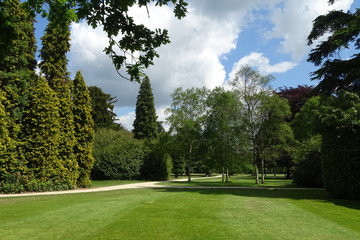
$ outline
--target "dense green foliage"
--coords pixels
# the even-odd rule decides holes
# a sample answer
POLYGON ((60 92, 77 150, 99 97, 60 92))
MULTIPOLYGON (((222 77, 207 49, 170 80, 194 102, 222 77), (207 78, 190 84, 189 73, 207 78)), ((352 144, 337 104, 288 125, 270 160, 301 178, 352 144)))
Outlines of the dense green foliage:
POLYGON ((147 139, 149 140, 157 138, 158 135, 156 109, 155 111, 154 99, 149 78, 145 77, 142 81, 137 99, 135 112, 136 116, 133 124, 134 130, 133 128, 134 137, 138 139, 147 139))
POLYGON ((167 119, 170 125, 170 133, 175 136, 175 145, 178 155, 174 158, 185 160, 189 182, 191 181, 191 177, 190 173, 200 158, 198 153, 202 144, 202 126, 206 108, 206 101, 209 91, 205 88, 193 88, 184 90, 181 88, 177 88, 172 94, 173 102, 171 107, 166 111, 171 114, 167 119))
POLYGON ((19 0, 4 0, 0 2, 0 33, 1 31, 0 40, 0 71, 12 72, 18 70, 23 70, 25 69, 34 70, 36 66, 35 55, 36 49, 33 22, 34 24, 34 19, 25 9, 19 0))
POLYGON ((41 78, 37 78, 30 91, 31 92, 25 114, 21 132, 26 141, 23 148, 24 154, 24 159, 21 159, 23 164, 26 165, 23 175, 24 184, 26 185, 31 181, 45 182, 49 181, 54 182, 59 182, 68 185, 70 188, 75 186, 75 182, 71 181, 65 168, 59 154, 59 139, 61 135, 60 131, 59 112, 59 101, 55 93, 48 85, 45 79, 41 78))
MULTIPOLYGON (((241 117, 242 105, 236 93, 235 92, 227 91, 221 88, 216 88, 208 95, 207 102, 208 109, 204 123, 204 138, 207 151, 206 153, 208 161, 206 165, 211 166, 210 168, 218 172, 222 172, 223 176, 222 180, 224 181, 224 176, 225 170, 228 174, 229 170, 233 171, 241 165, 240 157, 244 152, 246 141, 243 133, 244 129, 243 123, 240 121, 241 117)), ((229 174, 226 175, 226 181, 228 181, 229 174)))
POLYGON ((95 179, 134 179, 140 177, 140 169, 142 165, 144 156, 144 147, 142 142, 133 138, 132 134, 124 130, 102 129, 98 129, 95 134, 94 149, 93 153, 95 160, 92 172, 92 177, 95 179))
MULTIPOLYGON (((7 176, 12 174, 18 169, 14 165, 16 161, 16 145, 14 140, 10 137, 9 130, 10 120, 9 114, 5 110, 3 103, 6 100, 1 91, 0 94, 0 182, 7 176)), ((0 189, 1 192, 1 186, 0 189)))
POLYGON ((155 140, 151 142, 147 142, 147 149, 145 153, 143 165, 141 169, 141 178, 148 180, 158 180, 162 181, 169 180, 172 172, 173 165, 172 158, 169 152, 169 146, 166 145, 169 144, 170 137, 166 132, 160 135, 159 139, 155 140))
POLYGON ((322 170, 324 183, 325 188, 332 194, 338 197, 353 198, 360 199, 360 175, 358 174, 360 169, 360 125, 359 121, 360 117, 360 98, 357 94, 345 92, 341 92, 338 96, 333 96, 326 99, 320 107, 321 131, 323 140, 321 147, 322 170))
POLYGON ((308 139, 301 142, 298 146, 298 152, 296 155, 296 167, 293 173, 293 179, 296 184, 308 187, 323 187, 322 172, 320 158, 321 160, 321 147, 322 139, 321 135, 315 135, 308 139))
POLYGON ((359 79, 360 81, 360 71, 359 69, 360 57, 359 53, 353 55, 348 58, 340 59, 338 53, 340 50, 348 48, 352 45, 356 50, 360 50, 360 40, 359 36, 360 30, 360 9, 357 9, 354 13, 338 11, 332 11, 325 15, 320 16, 315 19, 312 31, 311 32, 308 37, 308 44, 310 45, 317 40, 326 34, 330 33, 326 40, 319 43, 310 53, 308 60, 318 66, 322 65, 318 70, 312 73, 313 79, 321 81, 316 88, 317 91, 329 94, 341 90, 354 91, 358 92, 360 89, 359 79))
POLYGON ((94 129, 93 128, 94 123, 92 118, 91 111, 92 108, 90 95, 83 78, 80 72, 77 73, 73 82, 73 98, 74 108, 73 112, 74 116, 74 121, 76 144, 74 147, 74 152, 79 168, 79 176, 77 180, 77 185, 83 187, 90 185, 91 181, 90 178, 90 174, 93 167, 94 159, 92 154, 93 148, 94 129))

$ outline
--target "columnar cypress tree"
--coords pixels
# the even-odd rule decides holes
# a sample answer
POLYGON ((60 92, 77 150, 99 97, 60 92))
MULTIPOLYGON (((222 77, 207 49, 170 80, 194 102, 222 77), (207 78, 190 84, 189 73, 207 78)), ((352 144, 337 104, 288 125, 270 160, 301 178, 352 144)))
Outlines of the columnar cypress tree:
POLYGON ((16 172, 17 168, 15 164, 16 160, 16 156, 15 152, 16 146, 15 142, 9 135, 9 126, 10 120, 8 115, 3 104, 6 100, 1 91, 0 94, 0 181, 4 180, 8 174, 12 174, 15 169, 16 172))
POLYGON ((74 147, 76 143, 74 128, 73 105, 71 98, 71 93, 70 82, 68 77, 66 53, 70 50, 70 32, 69 28, 70 20, 67 16, 68 7, 58 2, 54 2, 50 4, 50 10, 48 19, 49 23, 45 30, 45 34, 42 38, 43 45, 40 54, 43 61, 41 62, 40 67, 49 85, 55 92, 60 102, 59 110, 60 126, 60 131, 61 135, 59 139, 59 156, 62 160, 64 168, 63 171, 63 177, 67 178, 69 186, 74 187, 76 186, 76 182, 79 175, 78 166, 74 152, 74 147))
POLYGON ((4 169, 7 174, 21 176, 26 166, 20 159, 25 159, 21 156, 22 150, 22 140, 20 135, 20 131, 25 108, 29 94, 30 81, 34 76, 34 71, 36 64, 35 56, 36 48, 36 42, 34 34, 34 17, 27 12, 19 0, 5 0, 0 2, 0 90, 4 94, 1 100, 6 116, 1 120, 2 124, 2 136, 4 143, 2 150, 8 153, 0 157, 3 165, 0 168, 4 169))
POLYGON ((77 180, 77 185, 84 187, 90 185, 91 181, 90 178, 91 170, 93 166, 94 160, 92 153, 93 146, 94 130, 94 124, 91 112, 92 108, 91 103, 91 99, 89 91, 86 86, 85 82, 80 72, 77 72, 76 76, 73 83, 73 92, 74 112, 75 132, 75 136, 77 140, 74 150, 77 162, 79 166, 79 170, 80 174, 77 180))
POLYGON ((26 139, 24 150, 24 155, 27 166, 26 174, 29 180, 33 180, 35 179, 42 183, 48 181, 59 182, 59 178, 63 169, 63 165, 59 158, 58 150, 59 150, 60 127, 58 110, 59 106, 59 101, 55 93, 48 85, 44 78, 39 78, 35 80, 33 85, 30 90, 30 95, 27 108, 25 112, 22 130, 23 139, 26 139))
POLYGON ((157 121, 156 123, 157 118, 154 103, 154 99, 149 78, 145 77, 142 81, 137 99, 136 108, 136 117, 133 124, 134 130, 133 128, 134 137, 138 139, 153 139, 157 138, 158 133, 157 126, 157 121))

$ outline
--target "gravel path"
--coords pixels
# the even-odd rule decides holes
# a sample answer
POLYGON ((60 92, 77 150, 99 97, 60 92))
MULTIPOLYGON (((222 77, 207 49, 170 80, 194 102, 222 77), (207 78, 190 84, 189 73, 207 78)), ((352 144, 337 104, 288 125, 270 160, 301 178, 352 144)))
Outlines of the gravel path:
MULTIPOLYGON (((260 189, 275 190, 279 189, 284 190, 319 190, 322 188, 282 188, 268 187, 270 188, 262 187, 252 187, 230 186, 176 186, 158 185, 162 182, 155 181, 151 182, 147 182, 119 185, 106 187, 90 188, 69 190, 63 191, 41 192, 35 192, 15 194, 0 194, 0 198, 13 197, 39 196, 46 195, 60 195, 65 194, 84 193, 99 192, 117 190, 125 189, 148 188, 165 188, 188 189, 260 189)), ((185 179, 177 179, 173 181, 187 181, 186 177, 185 179)), ((222 177, 221 176, 214 176, 216 177, 222 177)), ((195 177, 191 179, 196 179, 195 177)))

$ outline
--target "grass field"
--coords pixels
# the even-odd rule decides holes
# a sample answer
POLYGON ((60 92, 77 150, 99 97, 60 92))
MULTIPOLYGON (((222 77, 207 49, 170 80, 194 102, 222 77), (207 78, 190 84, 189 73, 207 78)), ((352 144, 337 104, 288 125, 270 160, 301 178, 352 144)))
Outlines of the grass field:
POLYGON ((333 239, 339 240, 360 239, 360 201, 340 200, 329 198, 324 190, 310 190, 224 189, 134 189, 104 192, 64 195, 6 198, 0 199, 0 240, 21 239, 64 239, 68 240, 93 239, 99 240, 132 239, 158 240, 165 239, 210 239, 302 239, 333 239))

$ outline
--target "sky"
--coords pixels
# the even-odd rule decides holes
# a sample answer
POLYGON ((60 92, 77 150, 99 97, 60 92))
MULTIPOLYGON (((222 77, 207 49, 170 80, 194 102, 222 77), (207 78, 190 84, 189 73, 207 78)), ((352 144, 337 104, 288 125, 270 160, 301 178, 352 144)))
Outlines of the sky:
MULTIPOLYGON (((142 23, 151 29, 160 28, 168 29, 171 43, 158 48, 159 58, 154 60, 154 66, 150 66, 145 72, 151 80, 158 120, 164 121, 166 117, 164 111, 172 102, 170 95, 176 88, 206 87, 210 89, 222 85, 233 78, 240 67, 246 64, 251 66, 262 74, 271 74, 275 77, 271 84, 274 89, 281 87, 294 87, 305 84, 314 86, 318 83, 310 80, 310 73, 317 69, 311 64, 306 61, 312 46, 308 46, 306 39, 312 28, 313 20, 318 16, 324 14, 333 9, 346 11, 360 8, 359 0, 337 0, 334 5, 328 5, 328 0, 186 0, 189 4, 187 17, 180 20, 175 17, 171 7, 165 6, 161 7, 149 6, 149 18, 146 8, 133 7, 129 13, 137 23, 142 23)), ((71 50, 68 56, 68 70, 74 75, 79 69, 82 73, 88 86, 97 86, 118 99, 114 110, 123 126, 130 130, 135 116, 135 105, 140 85, 121 78, 116 72, 110 58, 102 52, 108 42, 106 35, 100 29, 94 29, 83 22, 71 24, 71 50)), ((345 50, 341 52, 341 57, 346 58, 352 54, 352 50, 345 50)), ((38 27, 36 35, 42 34, 38 27)))

